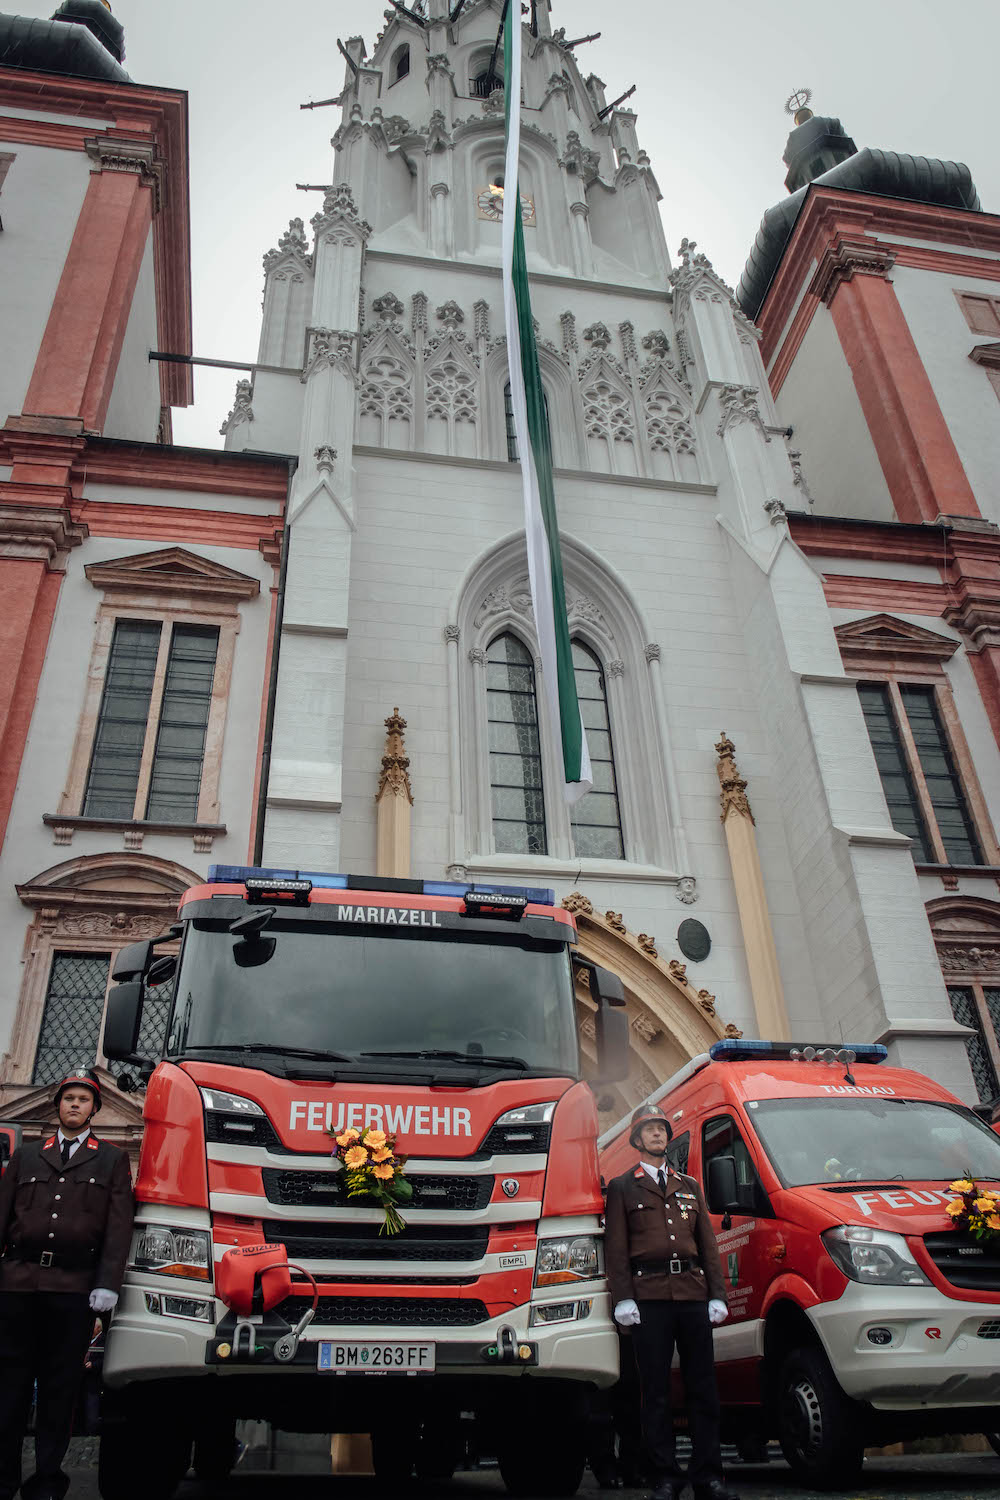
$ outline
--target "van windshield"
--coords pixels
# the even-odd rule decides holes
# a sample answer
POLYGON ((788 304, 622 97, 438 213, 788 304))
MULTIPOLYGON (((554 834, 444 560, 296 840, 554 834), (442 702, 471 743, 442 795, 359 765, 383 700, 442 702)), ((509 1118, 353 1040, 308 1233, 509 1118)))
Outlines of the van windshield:
POLYGON ((748 1102, 747 1112, 783 1184, 788 1187, 849 1181, 870 1183, 893 1180, 953 1181, 969 1172, 977 1179, 1000 1180, 1000 1138, 968 1109, 927 1101, 857 1097, 829 1099, 803 1098, 748 1102))

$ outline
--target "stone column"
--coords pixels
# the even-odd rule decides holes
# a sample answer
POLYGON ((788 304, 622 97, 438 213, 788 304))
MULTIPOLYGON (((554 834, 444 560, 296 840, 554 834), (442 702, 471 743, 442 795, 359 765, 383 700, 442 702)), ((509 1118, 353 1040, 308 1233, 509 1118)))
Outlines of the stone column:
POLYGON ((661 672, 661 646, 657 643, 648 643, 644 648, 659 738, 659 761, 664 783, 667 806, 671 822, 671 834, 673 850, 678 873, 690 877, 686 836, 682 822, 679 795, 673 768, 668 721, 661 672))
POLYGON ((756 841, 754 818, 746 794, 747 782, 740 776, 734 761, 735 744, 723 733, 715 748, 719 757, 717 768, 721 790, 722 820, 727 840, 759 1037, 782 1042, 789 1039, 789 1028, 780 974, 756 841))
POLYGON ((376 797, 377 815, 377 846, 376 875, 405 878, 411 874, 411 812, 413 800, 408 770, 410 758, 405 754, 404 735, 406 724, 397 706, 385 721, 387 733, 376 797))

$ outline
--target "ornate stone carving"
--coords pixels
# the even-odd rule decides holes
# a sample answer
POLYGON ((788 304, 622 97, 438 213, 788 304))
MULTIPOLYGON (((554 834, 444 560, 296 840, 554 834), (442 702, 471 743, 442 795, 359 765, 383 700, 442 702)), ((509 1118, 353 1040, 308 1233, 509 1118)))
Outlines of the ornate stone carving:
POLYGON ((428 307, 428 297, 422 292, 413 293, 412 302, 412 315, 411 324, 414 335, 419 331, 426 332, 428 325, 427 311, 428 307))
POLYGON ((123 831, 123 845, 126 850, 134 851, 141 850, 144 836, 144 830, 140 827, 126 827, 123 831))
POLYGON ((939 945, 937 950, 942 969, 947 973, 974 974, 992 978, 1000 975, 1000 949, 975 946, 967 947, 963 945, 939 945))
POLYGON ((580 892, 573 892, 562 900, 562 907, 572 913, 581 913, 592 916, 594 910, 592 901, 580 892))
POLYGON ((644 648, 644 654, 647 665, 655 661, 659 662, 661 658, 661 648, 659 644, 655 643, 648 643, 644 648))
POLYGON ((263 258, 264 269, 267 274, 277 262, 290 255, 303 264, 308 266, 311 262, 308 251, 308 242, 302 218, 292 218, 287 229, 279 239, 277 247, 268 251, 263 258))
POLYGON ((503 87, 498 87, 493 90, 488 97, 482 101, 481 107, 484 114, 493 115, 503 115, 505 111, 505 96, 503 87))
POLYGON ((734 760, 735 750, 734 744, 723 731, 720 740, 715 747, 719 759, 716 768, 720 783, 721 821, 725 822, 731 812, 749 818, 751 823, 755 822, 746 793, 747 781, 740 776, 734 760))
POLYGON ((552 73, 546 83, 543 103, 547 101, 550 97, 561 92, 569 101, 573 101, 573 89, 569 78, 563 73, 552 73))
POLYGON ((397 706, 384 722, 387 732, 386 741, 381 763, 381 770, 375 800, 380 801, 385 794, 406 798, 412 806, 413 800, 408 771, 409 759, 405 753, 404 736, 406 721, 400 715, 397 706))
POLYGON ((471 647, 468 653, 469 662, 474 666, 485 666, 486 662, 486 655, 484 650, 479 647, 471 647))
POLYGON ((786 524, 787 514, 784 503, 778 499, 773 497, 765 503, 763 508, 768 515, 772 526, 780 526, 786 524))
POLYGON ((763 420, 758 403, 758 391, 756 387, 743 385, 726 384, 719 389, 719 398, 721 414, 717 432, 721 438, 731 427, 747 421, 757 427, 765 442, 771 442, 771 436, 763 420))
POLYGON ((457 644, 460 638, 460 627, 456 624, 447 624, 444 629, 444 636, 447 642, 453 642, 457 644))
POLYGON ((638 353, 636 343, 634 326, 631 322, 626 320, 619 324, 619 332, 625 357, 629 360, 638 360, 638 353))
POLYGON ((653 359, 665 359, 669 353, 669 341, 666 334, 661 330, 657 329, 646 334, 641 341, 642 348, 648 352, 653 359))
POLYGON ((728 1023, 725 1027, 724 1032, 725 1039, 737 1040, 743 1037, 743 1032, 732 1023, 728 1023))
POLYGON ((830 306, 841 284, 860 274, 886 279, 896 259, 896 252, 863 237, 860 241, 839 240, 835 246, 827 247, 807 291, 830 306))
POLYGON ((334 330, 322 328, 313 328, 308 330, 311 342, 311 357, 301 378, 304 383, 317 372, 327 368, 336 369, 346 376, 355 387, 360 383, 354 359, 355 332, 348 330, 334 330))
POLYGON ((709 258, 701 252, 696 254, 697 242, 688 240, 685 236, 678 250, 679 264, 673 267, 668 276, 669 283, 678 294, 694 295, 698 300, 710 300, 729 303, 731 307, 737 306, 732 291, 716 272, 709 258))
POLYGON ((662 1033, 662 1029, 653 1018, 645 1012, 641 1012, 631 1020, 631 1030, 646 1044, 652 1044, 662 1033))
POLYGON ((590 1040, 596 1039, 596 1026, 594 1018, 588 1014, 581 1021, 579 1025, 579 1030, 581 1034, 590 1040))
POLYGON ((72 841, 74 830, 74 825, 56 824, 53 827, 53 843, 57 845, 69 845, 72 841))
POLYGON ((450 79, 454 77, 454 71, 446 53, 436 53, 428 56, 426 60, 428 82, 432 76, 439 73, 450 79))
POLYGON ((605 919, 609 927, 618 932, 623 934, 628 931, 622 919, 622 914, 613 911, 609 909, 605 913, 605 919))
POLYGON ((684 876, 678 880, 675 893, 678 901, 684 904, 692 904, 697 901, 698 897, 696 882, 695 878, 691 876, 684 876))
POLYGON ((670 960, 667 966, 668 972, 673 979, 680 983, 686 983, 686 965, 678 960, 670 960))
POLYGON ((604 615, 595 601, 580 594, 575 594, 570 597, 567 604, 567 615, 571 621, 577 620, 587 622, 600 628, 610 635, 604 615))
MULTIPOLYGON (((589 363, 582 372, 581 391, 586 436, 604 440, 608 445, 609 451, 616 442, 632 443, 634 439, 634 420, 631 394, 624 380, 619 380, 603 360, 598 360, 595 368, 589 363)), ((584 338, 588 338, 590 330, 584 332, 584 338)))
POLYGON ((225 436, 244 422, 252 422, 254 418, 251 402, 251 382, 247 379, 237 380, 234 403, 229 413, 220 428, 220 434, 225 436))
POLYGON ((163 922, 161 917, 117 911, 113 912, 95 912, 77 915, 71 912, 59 918, 58 929, 60 936, 73 937, 119 937, 128 936, 138 938, 157 936, 163 929, 163 922))
POLYGON ((86 139, 84 145, 87 154, 95 165, 91 170, 95 172, 119 172, 136 174, 152 189, 154 216, 161 207, 165 162, 156 156, 154 144, 103 136, 86 139))
POLYGON ((788 450, 788 456, 792 471, 794 485, 799 488, 808 506, 812 506, 814 501, 804 474, 801 461, 801 452, 797 450, 788 450))
POLYGON ((623 677, 625 672, 625 664, 623 660, 619 659, 613 659, 607 663, 607 673, 609 677, 623 677))
POLYGON ((560 321, 562 332, 562 346, 565 353, 578 352, 579 346, 577 336, 575 315, 569 311, 564 311, 560 316, 560 321))
POLYGON ((213 832, 195 832, 193 836, 193 850, 197 853, 210 853, 213 846, 214 836, 213 832))
POLYGON ((532 603, 528 580, 524 578, 515 582, 509 587, 503 584, 498 585, 485 596, 474 619, 474 628, 479 629, 492 617, 510 612, 513 612, 526 618, 530 616, 532 611, 532 603))
POLYGON ((435 351, 424 367, 426 383, 425 409, 428 422, 443 422, 447 427, 449 451, 455 451, 454 428, 461 423, 475 424, 478 417, 478 363, 476 356, 459 342, 465 335, 452 333, 435 351))
POLYGON ((455 300, 450 300, 437 308, 437 318, 449 330, 455 329, 464 322, 464 313, 455 300))
POLYGON ((706 989, 700 989, 697 993, 698 1003, 707 1014, 715 1016, 716 1012, 716 997, 706 989))
POLYGON ((488 340, 490 335, 489 322, 489 305, 484 299, 480 299, 473 305, 474 327, 475 338, 488 340))
POLYGON ((611 344, 611 335, 605 323, 597 322, 585 329, 583 335, 584 340, 597 350, 604 350, 611 344))
POLYGON ((637 941, 640 948, 651 957, 656 958, 658 955, 655 943, 655 938, 651 935, 640 933, 637 936, 637 941))
POLYGON ((357 241, 365 243, 371 235, 372 227, 360 217, 350 186, 345 182, 330 188, 325 196, 322 211, 310 220, 317 238, 331 239, 331 232, 339 227, 348 231, 346 242, 357 241))
POLYGON ((571 174, 578 174, 587 185, 598 175, 600 164, 600 153, 584 146, 576 129, 567 132, 565 149, 558 162, 571 174))
POLYGON ((372 303, 372 310, 383 323, 392 326, 400 326, 395 322, 402 316, 404 309, 403 303, 394 294, 387 292, 372 303))
POLYGON ((338 454, 337 449, 329 445, 320 445, 313 451, 318 471, 326 473, 332 473, 338 454))
MULTIPOLYGON (((385 336, 379 336, 366 352, 362 368, 358 413, 364 429, 364 418, 374 418, 378 425, 378 441, 381 446, 393 446, 390 436, 392 422, 406 424, 407 437, 403 445, 407 445, 413 410, 413 362, 409 353, 390 331, 385 336)), ((400 324, 395 322, 387 327, 398 331, 400 324)))
POLYGON ((696 442, 688 411, 677 395, 668 388, 658 369, 651 384, 643 390, 642 407, 650 449, 654 452, 662 451, 673 457, 684 453, 696 455, 696 442))

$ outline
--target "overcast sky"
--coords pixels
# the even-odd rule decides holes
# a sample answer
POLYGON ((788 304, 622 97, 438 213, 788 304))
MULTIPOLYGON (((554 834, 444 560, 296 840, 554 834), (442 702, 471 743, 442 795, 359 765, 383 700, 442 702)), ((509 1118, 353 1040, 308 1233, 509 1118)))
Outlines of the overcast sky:
MULTIPOLYGON (((987 211, 1000 211, 1000 170, 993 99, 1000 51, 1000 5, 988 0, 840 0, 818 6, 795 0, 685 0, 561 0, 553 8, 553 26, 565 25, 570 36, 602 30, 601 39, 576 50, 585 76, 592 70, 606 81, 609 101, 635 83, 639 141, 649 153, 662 195, 661 209, 672 254, 683 236, 694 238, 732 285, 737 280, 764 210, 784 195, 781 155, 790 124, 783 105, 794 88, 809 86, 815 111, 838 115, 857 144, 967 162, 987 211)), ((335 40, 362 33, 370 51, 382 21, 385 0, 112 0, 126 31, 126 67, 136 82, 183 88, 190 96, 192 233, 195 354, 250 361, 257 351, 262 283, 261 258, 296 214, 307 221, 319 206, 318 195, 296 192, 295 181, 329 182, 338 109, 299 111, 300 102, 339 94, 345 70, 335 40)), ((218 428, 231 403, 236 374, 199 371, 195 376, 196 405, 174 415, 176 443, 221 446, 218 428)), ((55 1, 5 0, 4 9, 30 15, 51 15, 55 1)))

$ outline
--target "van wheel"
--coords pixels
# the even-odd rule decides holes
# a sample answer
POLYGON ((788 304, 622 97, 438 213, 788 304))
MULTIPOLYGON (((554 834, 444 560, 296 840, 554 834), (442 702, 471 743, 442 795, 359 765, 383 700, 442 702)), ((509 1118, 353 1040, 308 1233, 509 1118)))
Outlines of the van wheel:
POLYGON ((851 1488, 861 1476, 864 1454, 863 1439, 855 1405, 842 1393, 824 1354, 818 1349, 800 1346, 786 1358, 778 1378, 777 1401, 778 1434, 783 1454, 797 1478, 815 1489, 851 1488))
POLYGON ((98 1487, 102 1500, 134 1500, 140 1490, 145 1500, 170 1500, 190 1466, 192 1443, 190 1432, 178 1431, 167 1421, 162 1424, 151 1442, 148 1426, 134 1418, 130 1421, 106 1425, 101 1435, 98 1462, 98 1487))
POLYGON ((499 1470, 508 1493, 516 1497, 541 1497, 546 1500, 550 1497, 565 1497, 575 1495, 583 1478, 586 1456, 570 1442, 568 1433, 561 1434, 559 1450, 539 1451, 524 1441, 523 1433, 505 1444, 498 1455, 499 1470), (563 1440, 568 1444, 562 1448, 563 1440))

